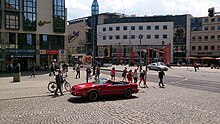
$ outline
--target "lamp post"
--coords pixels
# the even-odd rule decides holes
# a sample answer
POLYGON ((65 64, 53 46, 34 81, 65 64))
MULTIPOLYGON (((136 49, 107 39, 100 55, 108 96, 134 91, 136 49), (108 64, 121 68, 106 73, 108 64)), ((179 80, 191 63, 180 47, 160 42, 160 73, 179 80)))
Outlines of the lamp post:
POLYGON ((93 47, 92 51, 93 49, 92 55, 93 53, 93 60, 92 64, 93 68, 93 75, 95 75, 95 61, 96 55, 95 42, 95 30, 93 28, 89 27, 83 27, 89 30, 91 30, 91 34, 92 34, 91 36, 93 47))
POLYGON ((140 51, 140 73, 142 69, 142 61, 141 48, 142 44, 141 46, 141 40, 143 37, 144 36, 140 34, 139 36, 140 42, 140 46, 139 51, 140 49, 139 53, 140 51))

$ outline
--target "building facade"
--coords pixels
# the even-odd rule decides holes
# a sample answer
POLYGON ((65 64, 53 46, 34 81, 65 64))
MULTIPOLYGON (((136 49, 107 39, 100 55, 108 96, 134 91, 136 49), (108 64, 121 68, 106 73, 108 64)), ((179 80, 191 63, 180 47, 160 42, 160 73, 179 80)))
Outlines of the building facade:
POLYGON ((170 15, 164 16, 159 16, 141 17, 128 17, 112 18, 106 19, 104 20, 104 24, 129 23, 144 23, 148 22, 148 23, 167 22, 172 22, 174 23, 173 28, 173 47, 171 53, 172 51, 173 58, 172 63, 182 62, 186 61, 186 56, 190 54, 188 51, 190 51, 190 45, 189 47, 190 39, 190 19, 193 17, 189 14, 185 15, 176 15, 174 16, 170 15))
POLYGON ((65 0, 45 0, 41 1, 37 0, 1 0, 0 3, 0 43, 1 41, 0 50, 0 71, 6 71, 9 64, 12 63, 20 63, 22 70, 27 70, 31 68, 35 63, 38 69, 44 69, 49 66, 49 62, 53 61, 55 59, 58 61, 66 61, 64 56, 65 52, 64 48, 66 27, 66 17, 65 0))
POLYGON ((190 44, 191 48, 190 50, 191 52, 190 56, 193 57, 200 59, 200 63, 208 64, 212 64, 211 63, 211 59, 217 58, 220 56, 220 16, 216 16, 212 18, 208 17, 196 17, 191 19, 191 40, 190 44), (211 57, 206 59, 205 58, 205 57, 211 57), (209 59, 210 59, 210 60, 206 60, 209 59))
MULTIPOLYGON (((154 53, 150 53, 152 54, 150 58, 153 59, 150 61, 160 61, 162 60, 162 56, 159 51, 162 50, 165 45, 170 44, 171 46, 171 51, 173 51, 173 30, 174 24, 171 20, 170 22, 152 22, 122 23, 118 23, 106 24, 98 25, 98 31, 97 29, 98 35, 98 39, 97 43, 98 49, 98 56, 102 57, 106 56, 104 51, 108 50, 108 54, 107 56, 111 57, 113 59, 113 63, 116 63, 118 55, 120 50, 118 48, 122 49, 122 53, 121 59, 123 60, 119 63, 128 63, 128 62, 131 57, 131 50, 136 50, 135 54, 136 54, 134 58, 138 59, 139 54, 140 50, 145 52, 148 47, 148 43, 149 44, 151 48, 155 49, 154 53), (139 35, 140 35, 144 36, 140 39, 139 35)), ((169 62, 173 63, 173 52, 168 53, 170 54, 171 58, 169 62)))

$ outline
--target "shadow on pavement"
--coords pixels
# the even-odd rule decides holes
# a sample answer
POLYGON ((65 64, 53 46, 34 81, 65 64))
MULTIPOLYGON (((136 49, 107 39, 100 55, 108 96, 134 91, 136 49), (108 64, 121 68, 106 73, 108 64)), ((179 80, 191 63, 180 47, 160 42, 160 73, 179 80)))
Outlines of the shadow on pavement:
MULTIPOLYGON (((1 72, 0 73, 0 77, 13 77, 13 73, 1 72)), ((36 71, 36 75, 35 73, 36 77, 37 75, 41 75, 48 74, 48 77, 50 72, 51 71, 36 71)), ((31 76, 32 72, 33 71, 22 71, 21 74, 21 76, 31 76)))
POLYGON ((106 97, 101 97, 99 98, 95 101, 89 101, 88 98, 84 97, 72 97, 67 100, 68 101, 72 103, 83 103, 98 102, 102 102, 111 101, 126 100, 139 98, 136 96, 132 96, 132 97, 128 99, 123 97, 124 96, 104 96, 106 97))

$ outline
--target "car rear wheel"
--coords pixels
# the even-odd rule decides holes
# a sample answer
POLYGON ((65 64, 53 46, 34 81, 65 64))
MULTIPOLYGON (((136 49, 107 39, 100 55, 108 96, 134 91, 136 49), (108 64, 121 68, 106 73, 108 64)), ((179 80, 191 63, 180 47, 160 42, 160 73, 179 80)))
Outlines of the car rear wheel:
POLYGON ((98 93, 95 91, 91 91, 89 94, 88 99, 89 97, 89 100, 93 101, 97 100, 98 96, 98 93))
POLYGON ((124 94, 125 98, 131 98, 132 94, 132 90, 130 89, 126 89, 128 90, 125 90, 124 94))

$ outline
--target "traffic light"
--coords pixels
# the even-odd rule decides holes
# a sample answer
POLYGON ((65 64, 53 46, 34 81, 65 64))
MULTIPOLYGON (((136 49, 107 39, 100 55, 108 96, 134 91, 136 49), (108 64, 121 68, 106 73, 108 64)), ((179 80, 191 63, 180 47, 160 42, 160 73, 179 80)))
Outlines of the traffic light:
POLYGON ((214 7, 210 8, 208 10, 208 16, 210 17, 214 17, 215 15, 215 11, 214 7))

